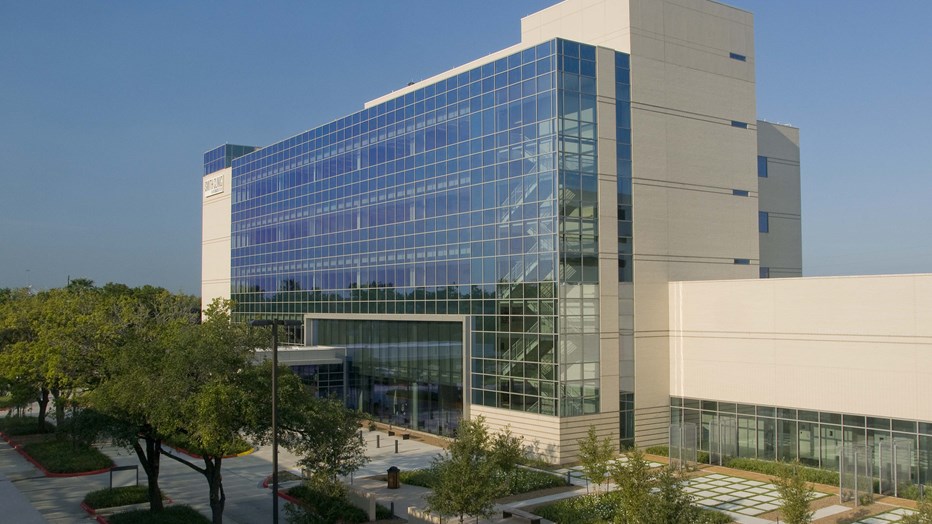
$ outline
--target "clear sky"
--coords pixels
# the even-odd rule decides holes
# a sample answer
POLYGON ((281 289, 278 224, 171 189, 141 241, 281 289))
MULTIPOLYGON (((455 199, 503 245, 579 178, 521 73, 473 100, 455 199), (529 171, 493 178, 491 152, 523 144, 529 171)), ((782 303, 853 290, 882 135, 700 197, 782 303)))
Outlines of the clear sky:
MULTIPOLYGON (((3 2, 0 22, 0 287, 59 287, 69 276, 139 285, 147 283, 198 294, 200 275, 200 184, 203 152, 224 142, 263 146, 357 110, 367 100, 518 42, 521 17, 552 4, 554 0, 510 0, 355 2, 3 2)), ((932 2, 917 0, 886 2, 859 0, 732 0, 727 2, 755 13, 758 117, 802 128, 803 261, 805 275, 932 272, 932 159, 932 30, 932 2)))

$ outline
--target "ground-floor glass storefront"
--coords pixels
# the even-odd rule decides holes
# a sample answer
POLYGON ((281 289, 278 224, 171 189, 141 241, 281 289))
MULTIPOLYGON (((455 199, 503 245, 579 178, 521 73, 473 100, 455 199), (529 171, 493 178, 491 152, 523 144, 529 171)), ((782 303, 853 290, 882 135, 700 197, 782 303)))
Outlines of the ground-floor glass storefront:
POLYGON ((313 321, 313 341, 314 345, 346 348, 347 373, 346 402, 348 407, 361 410, 373 416, 375 420, 438 434, 448 435, 454 432, 463 413, 463 324, 459 322, 318 319, 313 321))
POLYGON ((693 423, 697 426, 698 449, 705 451, 716 451, 718 428, 731 428, 737 441, 736 456, 769 460, 792 461, 797 459, 805 465, 838 471, 841 452, 845 446, 866 446, 874 450, 883 442, 907 442, 912 449, 911 480, 915 483, 932 484, 932 422, 886 418, 834 412, 814 411, 782 407, 746 404, 677 397, 671 397, 671 423, 693 423))

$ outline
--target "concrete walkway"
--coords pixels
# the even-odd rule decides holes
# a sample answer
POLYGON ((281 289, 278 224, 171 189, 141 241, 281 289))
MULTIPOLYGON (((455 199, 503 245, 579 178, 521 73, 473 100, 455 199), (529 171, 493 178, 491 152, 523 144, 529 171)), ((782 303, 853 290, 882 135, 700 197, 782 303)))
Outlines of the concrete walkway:
MULTIPOLYGON (((87 492, 109 487, 110 474, 57 478, 46 477, 5 442, 0 442, 0 523, 36 523, 67 524, 93 521, 79 506, 87 492)), ((223 522, 231 524, 271 522, 272 504, 271 490, 262 486, 264 480, 271 475, 271 447, 262 447, 250 455, 224 460, 222 464, 224 490, 227 497, 223 522)), ((396 466, 404 470, 425 468, 441 452, 440 448, 413 440, 398 440, 398 453, 395 453, 394 439, 383 432, 363 431, 370 460, 353 478, 345 481, 355 484, 361 477, 385 474, 389 467, 396 466), (376 435, 380 436, 381 447, 376 448, 376 435)), ((159 483, 164 493, 176 504, 188 504, 209 518, 208 486, 205 478, 184 464, 162 456, 159 483)), ((138 459, 132 450, 103 445, 100 450, 111 457, 117 466, 138 466, 138 459)), ((279 449, 279 469, 300 473, 298 458, 283 449, 279 449)), ((379 497, 378 502, 388 507, 398 495, 379 497)), ((279 500, 280 521, 285 522, 284 500, 279 500)), ((396 502, 396 513, 403 516, 406 509, 396 502)), ((139 466, 139 483, 145 483, 145 474, 139 466)), ((200 467, 202 460, 185 457, 189 461, 200 467)), ((400 497, 407 497, 407 488, 400 497)))

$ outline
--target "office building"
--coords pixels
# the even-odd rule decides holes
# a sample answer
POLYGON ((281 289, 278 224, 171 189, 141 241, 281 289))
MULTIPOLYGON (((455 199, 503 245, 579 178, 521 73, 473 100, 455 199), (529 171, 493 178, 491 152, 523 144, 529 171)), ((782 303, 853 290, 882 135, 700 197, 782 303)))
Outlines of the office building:
MULTIPOLYGON (((589 426, 625 445, 667 443, 670 420, 698 401, 726 402, 739 391, 708 388, 709 380, 677 382, 706 351, 691 338, 691 318, 713 313, 719 302, 684 309, 682 300, 700 294, 699 280, 724 294, 733 280, 763 291, 802 274, 798 129, 756 120, 753 21, 749 12, 706 0, 567 0, 522 19, 520 43, 368 102, 360 111, 262 148, 225 145, 205 153, 203 216, 203 300, 226 296, 237 301, 237 320, 274 317, 303 320, 303 327, 289 334, 294 345, 345 349, 345 368, 333 363, 333 349, 319 365, 309 360, 301 371, 323 391, 333 391, 380 420, 447 435, 462 417, 483 416, 493 428, 508 425, 541 455, 558 462, 572 461, 589 426)), ((782 405, 782 395, 757 398, 752 405, 782 405)))

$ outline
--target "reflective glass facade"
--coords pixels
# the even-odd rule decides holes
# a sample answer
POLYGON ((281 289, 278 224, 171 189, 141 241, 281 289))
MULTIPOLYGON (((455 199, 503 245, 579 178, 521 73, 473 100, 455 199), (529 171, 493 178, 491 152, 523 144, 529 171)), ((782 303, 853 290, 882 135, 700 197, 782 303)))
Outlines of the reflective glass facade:
MULTIPOLYGON (((469 322, 449 351, 469 351, 468 370, 472 403, 564 417, 599 411, 598 259, 596 61, 595 47, 556 39, 466 71, 232 160, 232 294, 240 321, 269 315, 299 319, 306 314, 399 315, 465 315, 469 322)), ((399 416, 369 387, 379 383, 397 396, 398 365, 418 361, 417 369, 439 369, 456 355, 419 349, 403 358, 392 353, 402 342, 373 338, 359 343, 370 351, 351 355, 356 402, 376 414, 399 416)), ((617 54, 616 69, 619 150, 620 183, 619 238, 628 239, 625 255, 630 259, 630 112, 626 54, 617 54)), ((427 381, 443 389, 444 411, 455 405, 458 382, 448 378, 427 381)), ((404 344, 422 342, 422 332, 396 326, 387 330, 415 337, 404 344)), ((205 156, 205 171, 220 165, 220 158, 205 156)), ((422 380, 411 374, 405 387, 413 387, 422 380)), ((418 397, 421 414, 425 411, 426 399, 418 397)), ((314 332, 329 330, 318 320, 314 332)), ((620 275, 630 281, 630 267, 620 275)), ((327 338, 317 343, 340 345, 327 338)))

